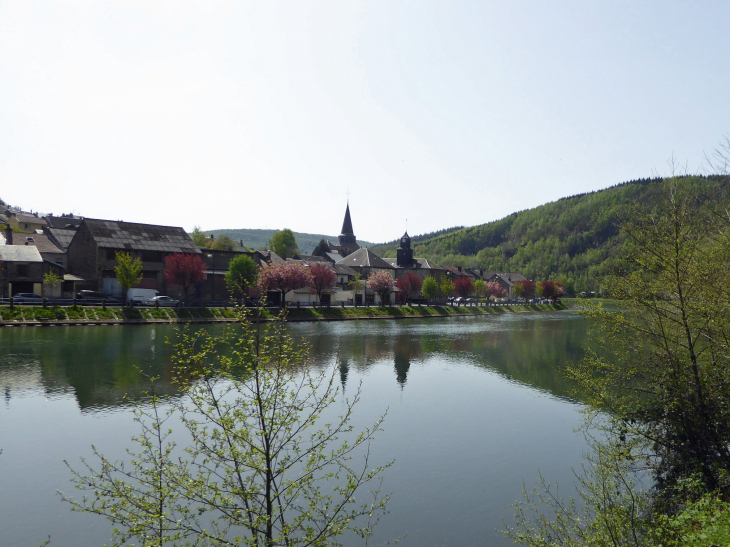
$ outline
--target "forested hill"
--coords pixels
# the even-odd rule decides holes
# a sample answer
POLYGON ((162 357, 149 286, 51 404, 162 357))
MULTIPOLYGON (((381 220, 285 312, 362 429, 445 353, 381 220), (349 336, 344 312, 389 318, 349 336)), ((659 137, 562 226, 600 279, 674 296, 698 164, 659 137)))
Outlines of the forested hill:
MULTIPOLYGON (((533 280, 556 279, 575 292, 598 290, 600 279, 619 264, 625 242, 620 230, 621 221, 635 212, 648 211, 658 205, 670 181, 659 178, 629 181, 600 191, 569 197, 531 209, 515 213, 497 221, 412 240, 416 256, 428 258, 440 264, 478 268, 487 271, 507 271, 520 272, 533 280)), ((680 177, 679 184, 691 186, 700 200, 710 200, 727 180, 720 177, 680 177)), ((396 257, 397 242, 372 247, 373 251, 385 257, 396 257)))
MULTIPOLYGON (((242 241, 245 246, 255 249, 266 249, 268 242, 277 230, 269 229, 218 229, 216 230, 202 230, 207 235, 215 235, 215 237, 222 235, 226 235, 237 242, 242 241)), ((311 253, 322 238, 326 239, 337 245, 337 236, 332 236, 294 232, 296 241, 301 253, 306 254, 311 253)), ((358 244, 363 247, 371 247, 372 243, 358 240, 358 244)))

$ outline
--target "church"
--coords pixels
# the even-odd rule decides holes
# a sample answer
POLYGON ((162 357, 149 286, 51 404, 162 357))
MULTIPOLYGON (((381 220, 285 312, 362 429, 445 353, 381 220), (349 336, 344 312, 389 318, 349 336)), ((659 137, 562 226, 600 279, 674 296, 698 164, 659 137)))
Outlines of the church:
POLYGON ((396 279, 404 275, 409 271, 416 273, 423 281, 429 275, 439 279, 448 271, 444 268, 436 265, 424 258, 414 258, 411 246, 411 238, 407 232, 400 238, 400 246, 397 250, 397 258, 381 258, 368 249, 362 248, 357 244, 353 229, 348 201, 341 232, 338 238, 338 245, 334 245, 328 242, 331 251, 327 253, 329 257, 334 259, 337 264, 345 265, 360 273, 363 278, 367 278, 373 271, 386 270, 396 279))

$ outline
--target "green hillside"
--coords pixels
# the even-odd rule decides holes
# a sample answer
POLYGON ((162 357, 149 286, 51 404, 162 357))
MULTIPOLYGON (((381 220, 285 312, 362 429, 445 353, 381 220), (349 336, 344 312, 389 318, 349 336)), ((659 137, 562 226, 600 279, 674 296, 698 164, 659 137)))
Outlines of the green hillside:
MULTIPOLYGON (((627 245, 620 230, 621 221, 639 212, 652 210, 659 202, 669 183, 664 178, 633 180, 601 191, 569 197, 531 209, 512 214, 500 220, 477 226, 458 229, 430 237, 414 238, 415 256, 428 258, 439 264, 477 268, 487 271, 517 271, 534 280, 559 278, 572 292, 591 291, 600 289, 600 279, 610 271, 621 265, 622 251, 627 245)), ((693 187, 700 203, 717 202, 721 195, 723 200, 728 186, 727 178, 715 177, 688 176, 679 178, 679 183, 693 187)), ((385 257, 396 257, 397 242, 371 247, 375 252, 385 257)))
MULTIPOLYGON (((219 229, 217 230, 202 230, 207 235, 214 235, 217 237, 221 235, 226 235, 237 242, 243 241, 243 245, 255 249, 266 249, 268 241, 277 230, 271 229, 219 229)), ((337 244, 337 236, 332 236, 294 232, 297 243, 301 253, 306 254, 311 253, 322 238, 327 239, 333 243, 337 244)), ((372 243, 358 240, 358 244, 363 247, 369 247, 373 245, 372 243)))

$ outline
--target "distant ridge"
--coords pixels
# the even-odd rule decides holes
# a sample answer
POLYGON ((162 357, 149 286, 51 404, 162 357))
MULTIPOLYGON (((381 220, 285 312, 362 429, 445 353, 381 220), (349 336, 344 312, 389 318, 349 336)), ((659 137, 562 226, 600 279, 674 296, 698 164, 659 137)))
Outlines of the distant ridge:
MULTIPOLYGON (((456 227, 411 238, 416 255, 444 265, 470 267, 486 271, 519 272, 534 280, 557 279, 575 292, 599 290, 602 277, 618 268, 626 267, 621 258, 627 244, 620 229, 622 221, 636 212, 648 212, 657 206, 667 188, 667 178, 643 178, 620 183, 605 189, 569 196, 534 208, 513 213, 499 220, 471 227, 456 227)), ((679 183, 691 187, 700 203, 716 203, 728 199, 730 188, 727 176, 677 176, 679 183)), ((398 242, 376 245, 370 248, 382 257, 395 257, 398 242)))
MULTIPOLYGON (((255 249, 262 249, 266 248, 268 242, 273 235, 278 230, 274 229, 218 229, 216 230, 201 230, 207 235, 213 235, 218 238, 221 235, 226 235, 237 242, 243 241, 243 245, 255 249)), ((293 232, 295 236, 299 249, 302 254, 307 254, 311 253, 322 238, 327 239, 336 244, 337 242, 337 236, 331 236, 319 234, 313 234, 293 232)), ((373 243, 358 240, 358 244, 362 247, 371 247, 373 243)))

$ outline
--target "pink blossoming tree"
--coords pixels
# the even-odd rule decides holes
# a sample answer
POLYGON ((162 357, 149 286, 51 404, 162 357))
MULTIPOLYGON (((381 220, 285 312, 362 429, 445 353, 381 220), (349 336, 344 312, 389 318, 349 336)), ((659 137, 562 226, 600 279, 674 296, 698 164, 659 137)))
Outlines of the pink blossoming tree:
POLYGON ((282 305, 285 305, 286 294, 291 291, 307 287, 312 283, 312 275, 308 268, 299 263, 291 262, 283 262, 278 264, 273 264, 261 267, 259 275, 258 288, 263 295, 268 291, 279 291, 282 296, 282 305))
POLYGON ((397 284, 389 272, 383 270, 371 274, 366 282, 367 289, 368 288, 380 296, 381 305, 384 305, 389 302, 389 296, 397 284))
POLYGON ((311 280, 309 285, 310 293, 313 294, 317 294, 319 302, 321 302, 323 293, 335 285, 337 278, 335 272, 328 265, 321 263, 312 263, 309 268, 309 272, 311 273, 311 280))

